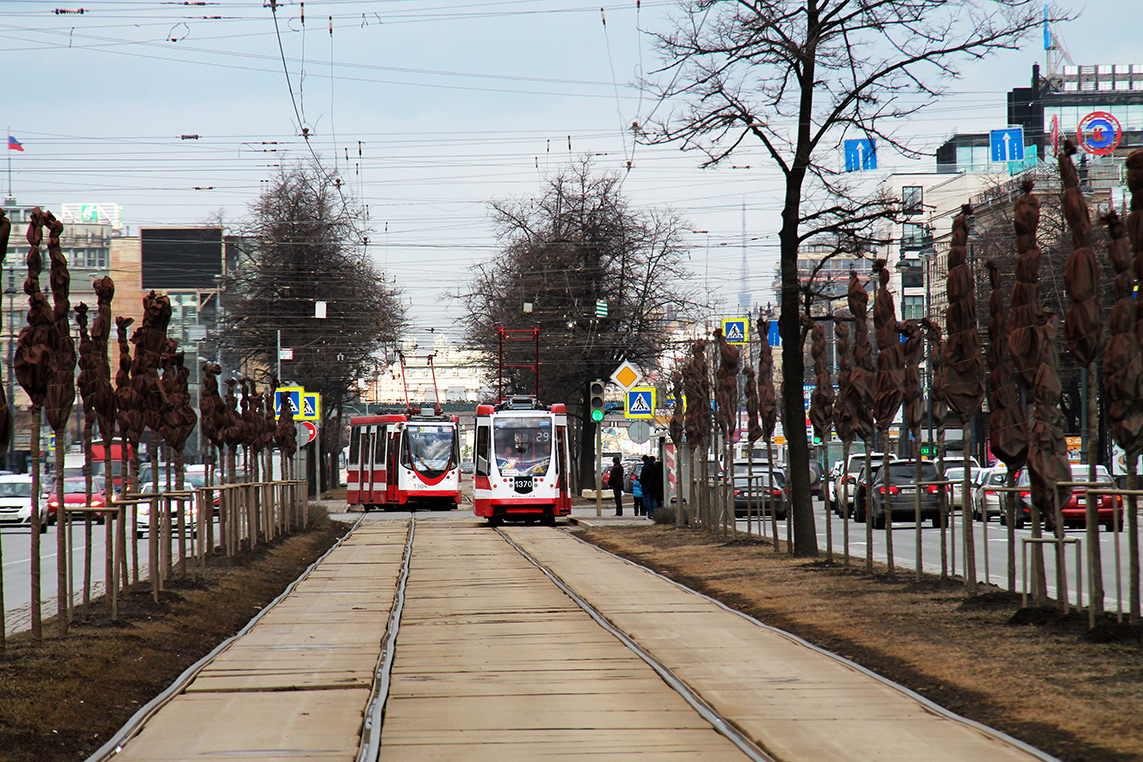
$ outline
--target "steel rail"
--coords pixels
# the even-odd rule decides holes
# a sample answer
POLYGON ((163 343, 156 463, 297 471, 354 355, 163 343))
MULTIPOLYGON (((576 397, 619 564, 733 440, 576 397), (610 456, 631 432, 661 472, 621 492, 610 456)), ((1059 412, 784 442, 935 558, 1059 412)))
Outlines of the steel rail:
POLYGON ((270 611, 312 573, 314 569, 343 544, 362 521, 360 517, 352 528, 314 562, 278 596, 260 611, 238 632, 218 645, 209 653, 186 669, 171 685, 142 707, 103 745, 87 758, 86 762, 100 762, 111 759, 123 749, 123 745, 140 732, 148 720, 169 702, 182 693, 183 689, 215 658, 237 640, 245 635, 270 611))
POLYGON ((661 573, 630 560, 587 541, 573 532, 562 530, 569 536, 598 551, 632 566, 642 569, 684 591, 697 595, 725 611, 741 617, 759 627, 776 634, 849 667, 913 699, 932 712, 952 721, 966 725, 984 734, 1009 744, 1031 755, 1042 762, 1062 762, 1062 760, 1009 735, 977 721, 961 716, 918 693, 873 671, 854 661, 829 651, 787 631, 764 623, 750 615, 737 610, 714 598, 686 586, 661 573))
POLYGON ((357 762, 374 762, 380 755, 383 720, 390 688, 392 668, 395 656, 396 642, 406 594, 416 522, 416 516, 411 514, 402 561, 402 565, 379 659, 375 674, 370 699, 365 712, 360 745, 356 758, 357 762))
POLYGON ((557 575, 517 544, 500 529, 495 529, 497 533, 514 549, 539 570, 598 624, 615 637, 648 665, 719 733, 726 738, 748 757, 756 762, 777 762, 776 758, 765 752, 730 720, 724 717, 670 670, 616 626, 596 608, 577 594, 557 575))

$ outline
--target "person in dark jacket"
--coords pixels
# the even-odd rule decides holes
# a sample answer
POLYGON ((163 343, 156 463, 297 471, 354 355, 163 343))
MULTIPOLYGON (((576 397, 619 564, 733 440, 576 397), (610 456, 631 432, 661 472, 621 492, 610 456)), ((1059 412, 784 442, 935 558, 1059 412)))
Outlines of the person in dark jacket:
POLYGON ((616 516, 623 516, 622 500, 624 473, 619 456, 613 456, 613 465, 608 475, 608 486, 612 489, 614 497, 616 509, 616 516))
POLYGON ((644 515, 650 517, 660 505, 662 492, 660 484, 661 480, 661 473, 654 457, 647 454, 644 458, 644 465, 640 475, 640 479, 643 495, 643 505, 644 515))

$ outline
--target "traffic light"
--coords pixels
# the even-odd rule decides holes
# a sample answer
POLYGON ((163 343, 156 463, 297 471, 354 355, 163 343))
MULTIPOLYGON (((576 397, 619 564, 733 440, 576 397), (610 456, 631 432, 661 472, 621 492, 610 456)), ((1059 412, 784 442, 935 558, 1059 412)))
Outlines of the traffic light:
POLYGON ((604 419, 605 411, 605 406, 604 395, 605 385, 604 381, 598 379, 591 382, 589 386, 589 408, 591 420, 598 423, 604 419))
POLYGON ((821 445, 822 443, 822 438, 819 436, 815 434, 813 437, 812 441, 813 445, 821 445))

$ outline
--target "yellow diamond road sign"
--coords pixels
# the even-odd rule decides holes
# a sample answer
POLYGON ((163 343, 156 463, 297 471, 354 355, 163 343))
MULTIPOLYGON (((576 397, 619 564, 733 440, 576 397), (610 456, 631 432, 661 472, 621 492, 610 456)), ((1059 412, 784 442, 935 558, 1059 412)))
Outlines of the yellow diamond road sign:
POLYGON ((642 379, 642 375, 636 367, 627 361, 625 361, 615 370, 610 379, 625 390, 629 390, 642 379))

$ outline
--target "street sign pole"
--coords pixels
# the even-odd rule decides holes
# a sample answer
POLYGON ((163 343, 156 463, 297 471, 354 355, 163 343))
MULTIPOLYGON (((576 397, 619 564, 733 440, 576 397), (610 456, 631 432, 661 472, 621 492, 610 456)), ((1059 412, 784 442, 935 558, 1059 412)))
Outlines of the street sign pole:
POLYGON ((595 446, 595 470, 596 492, 596 517, 602 516, 602 499, 601 494, 602 490, 601 461, 601 443, 602 421, 595 424, 596 429, 595 446))

